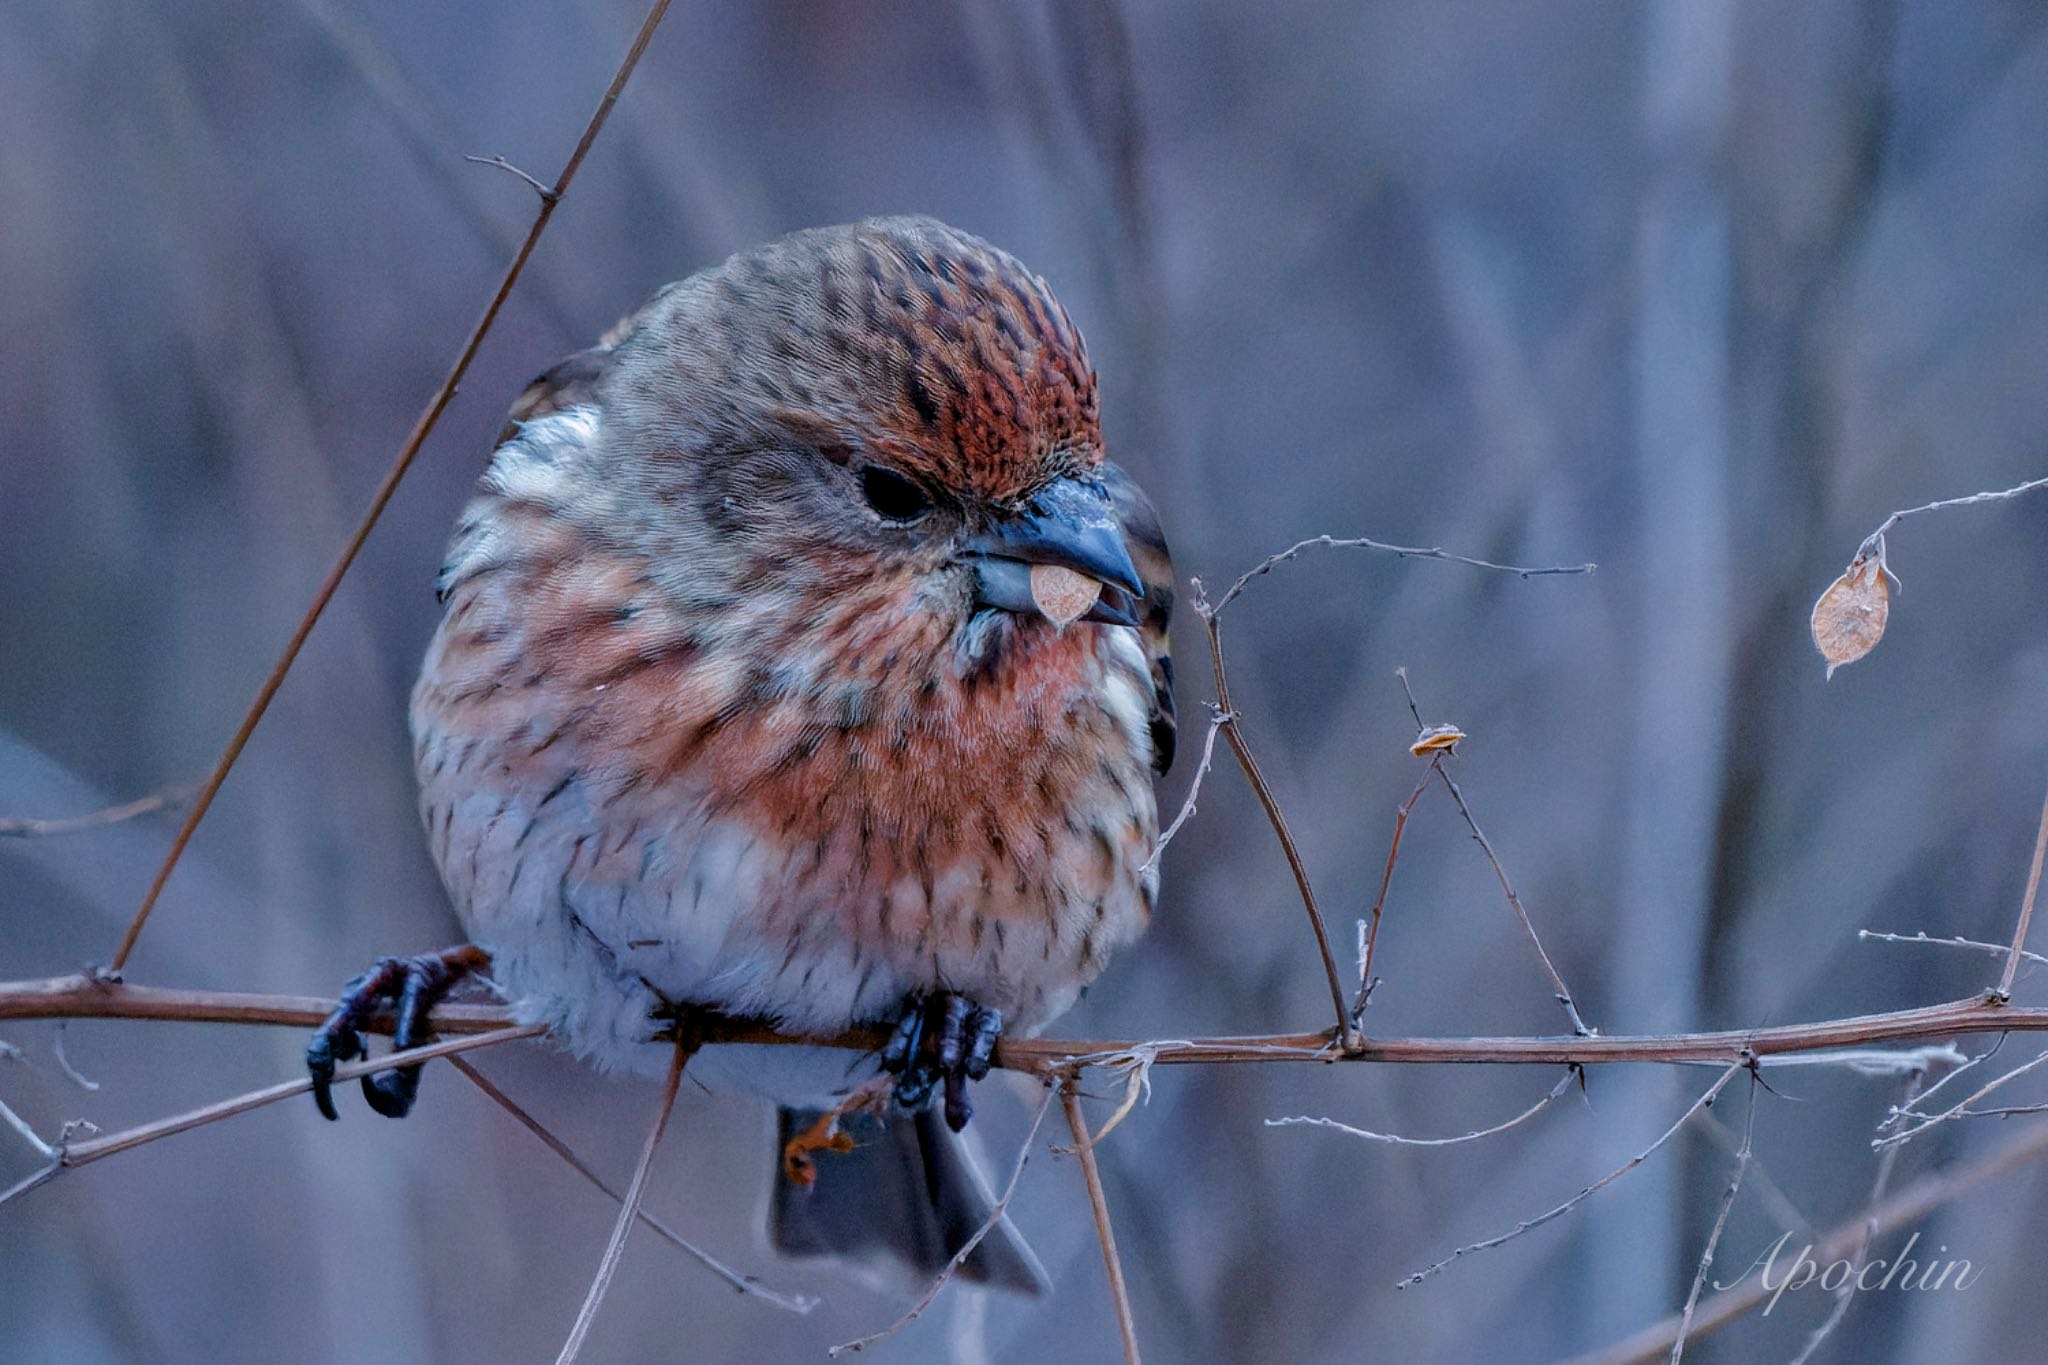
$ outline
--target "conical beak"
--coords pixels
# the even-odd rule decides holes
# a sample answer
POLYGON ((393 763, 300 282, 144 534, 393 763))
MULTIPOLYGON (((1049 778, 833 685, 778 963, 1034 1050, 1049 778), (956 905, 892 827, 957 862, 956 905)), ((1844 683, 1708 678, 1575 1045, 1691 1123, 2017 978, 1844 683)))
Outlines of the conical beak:
POLYGON ((1032 590, 1031 567, 1050 564, 1070 570, 1103 585, 1096 603, 1079 619, 1135 626, 1134 604, 1145 592, 1125 544, 1121 526, 1107 492, 1098 480, 1069 478, 1050 483, 1019 513, 998 517, 964 542, 963 549, 975 567, 977 604, 1022 614, 1044 613, 1032 590))

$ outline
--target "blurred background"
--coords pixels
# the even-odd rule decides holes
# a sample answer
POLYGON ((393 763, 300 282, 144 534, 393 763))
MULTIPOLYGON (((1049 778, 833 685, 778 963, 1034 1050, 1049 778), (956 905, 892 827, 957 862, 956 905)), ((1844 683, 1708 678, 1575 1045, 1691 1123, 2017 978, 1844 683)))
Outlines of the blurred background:
MULTIPOLYGON (((1805 629, 1811 602, 1890 509, 2048 474, 2048 12, 2019 0, 1759 3, 875 4, 677 2, 478 361, 200 832, 128 969, 136 982, 327 994, 378 953, 436 948, 459 937, 417 833, 404 714, 446 532, 522 383, 665 283, 784 230, 887 212, 928 211, 1010 248, 1047 277, 1090 338, 1111 450, 1154 494, 1183 570, 1218 585, 1301 536, 1359 534, 1529 564, 1599 562, 1595 577, 1521 580, 1450 565, 1318 549, 1255 583, 1226 621, 1246 732, 1294 823, 1341 945, 1376 892, 1395 808, 1420 773, 1394 667, 1408 668, 1425 716, 1471 733, 1453 769, 1590 1021, 1611 1033, 1773 1024, 1945 1001, 1993 983, 1993 957, 1857 940, 1859 927, 1998 940, 2010 933, 2048 766, 2048 495, 1909 520, 1890 539, 1904 591, 1881 649, 1826 683, 1805 629)), ((14 0, 0 25, 0 815, 68 816, 203 776, 482 304, 535 207, 530 190, 467 152, 554 176, 642 15, 635 3, 14 0)), ((1553 1206, 1648 1144, 1713 1077, 1700 1069, 1616 1068, 1513 1132, 1449 1149, 1393 1148, 1263 1119, 1303 1113, 1424 1137, 1493 1125, 1554 1084, 1543 1068, 1170 1068, 1101 1152, 1142 1340, 1156 1361, 1539 1361, 1603 1347, 1680 1306, 1727 1178, 1747 1085, 1578 1212, 1398 1293, 1404 1274, 1553 1206)), ((409 1123, 282 1104, 75 1172, 0 1211, 0 1356, 26 1362, 549 1360, 587 1288, 615 1211, 452 1071, 436 1068, 409 1123)), ((903 1305, 829 1266, 775 1261, 760 1234, 773 1120, 754 1102, 686 1089, 650 1206, 741 1269, 825 1301, 803 1318, 736 1295, 659 1241, 634 1238, 586 1359, 803 1360, 891 1320, 903 1305)), ((1328 1001, 1285 866, 1240 777, 1224 757, 1172 850, 1157 925, 1055 1030, 1068 1037, 1170 1037, 1324 1027, 1328 1001)), ((1369 1029, 1378 1035, 1557 1033, 1563 1016, 1454 807, 1433 791, 1411 821, 1382 933, 1369 1029)), ((74 1023, 64 1044, 92 1094, 62 1076, 47 1023, 1 1027, 0 1097, 48 1136, 76 1116, 113 1130, 299 1073, 304 1038, 285 1029, 74 1023)), ((1912 1226, 1982 1272, 1969 1291, 1860 1294, 1819 1359, 1907 1362, 2038 1358, 2043 1174, 2029 1166, 1912 1226)), ((1040 1152, 1014 1208, 1058 1283, 1050 1303, 990 1299, 955 1286, 877 1360, 1115 1360, 1115 1327, 1078 1171, 1040 1152)), ((1759 1097, 1753 1168, 1717 1262, 1731 1279, 1785 1230, 1839 1225, 1867 1200, 1893 1080, 1801 1069, 1759 1097)), ((0 840, 0 974, 36 977, 107 959, 173 828, 163 815, 65 838, 0 840)), ((657 1093, 526 1044, 478 1064, 613 1179, 630 1170, 657 1093)), ((1811 1290, 1692 1348, 1701 1362, 1791 1357, 1831 1306, 1811 1290)), ((1950 1124, 1904 1150, 1896 1183, 1995 1149, 2013 1128, 1950 1124)), ((1182 617, 1179 803, 1212 691, 1192 616, 1182 617)), ((1006 1173, 1033 1095, 1015 1079, 984 1088, 989 1165, 1006 1173)), ((0 1186, 35 1168, 29 1148, 0 1131, 0 1186)))

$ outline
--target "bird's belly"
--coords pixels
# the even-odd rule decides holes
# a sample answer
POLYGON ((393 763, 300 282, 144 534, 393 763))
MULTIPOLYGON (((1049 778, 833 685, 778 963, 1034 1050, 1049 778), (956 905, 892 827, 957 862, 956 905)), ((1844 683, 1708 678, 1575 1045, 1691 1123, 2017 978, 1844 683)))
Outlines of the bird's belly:
MULTIPOLYGON (((596 782, 575 781, 534 794, 451 789, 432 779, 423 784, 423 807, 445 879, 471 938, 494 955, 494 978, 526 1019, 547 1023, 571 1049, 605 1066, 657 1071, 666 1052, 649 1044, 651 1014, 666 1000, 774 1021, 790 1032, 829 1036, 855 1023, 892 1019, 907 996, 946 988, 1003 1011, 1010 1032, 1030 1033, 1067 1008, 1116 947, 1136 936, 1150 910, 1138 868, 1152 844, 1150 807, 1124 820, 1062 823, 1057 834, 999 853, 982 844, 947 852, 925 840, 864 836, 861 821, 791 841, 749 820, 743 810, 706 816, 703 803, 658 790, 608 797, 596 782)), ((785 1062, 744 1068, 754 1086, 786 1099, 828 1093, 865 1075, 852 1055, 795 1048, 785 1062)))

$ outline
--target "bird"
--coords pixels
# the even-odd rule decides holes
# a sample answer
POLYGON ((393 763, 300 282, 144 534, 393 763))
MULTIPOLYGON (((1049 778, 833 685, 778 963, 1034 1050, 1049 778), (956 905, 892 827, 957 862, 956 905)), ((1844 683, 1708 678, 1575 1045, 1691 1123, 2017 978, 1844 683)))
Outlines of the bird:
MULTIPOLYGON (((470 943, 443 953, 384 958, 352 982, 307 1051, 319 1108, 331 1119, 334 1063, 362 1053, 360 1028, 377 1010, 395 1011, 397 1046, 423 1041, 428 1010, 461 978, 477 974, 574 1053, 604 1068, 660 1069, 669 1054, 647 1044, 680 1009, 712 1010, 813 1039, 871 1026, 889 1041, 867 1056, 824 1047, 741 1045, 703 1049, 691 1069, 778 1102, 784 1143, 867 1084, 891 1092, 851 1155, 787 1163, 772 1200, 771 1241, 784 1252, 882 1260, 921 1274, 945 1265, 989 1218, 989 1190, 957 1139, 999 1039, 1039 1033, 1148 925, 1158 895, 1156 782, 1173 760, 1172 565, 1153 505, 1104 449, 1095 374, 1080 333, 1044 281, 1004 250, 931 218, 903 216, 797 231, 664 287, 598 341, 545 371, 518 399, 439 570, 440 617, 410 704, 420 808, 432 856, 470 943)), ((960 1268, 971 1279, 1028 1291, 1044 1287, 1043 1268, 1005 1223, 960 1268)), ((418 1092, 417 1065, 362 1078, 372 1109, 403 1117, 418 1092)))

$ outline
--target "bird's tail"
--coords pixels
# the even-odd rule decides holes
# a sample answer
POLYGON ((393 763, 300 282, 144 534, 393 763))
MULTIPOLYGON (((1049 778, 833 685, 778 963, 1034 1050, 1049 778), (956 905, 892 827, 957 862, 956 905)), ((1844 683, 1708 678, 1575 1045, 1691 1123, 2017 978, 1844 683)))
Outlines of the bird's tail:
MULTIPOLYGON (((882 1119, 851 1115, 844 1126, 856 1144, 852 1150, 821 1155, 815 1165, 816 1180, 807 1186, 790 1177, 779 1161, 770 1213, 770 1242, 785 1255, 839 1257, 905 1276, 921 1291, 987 1221, 995 1203, 987 1182, 958 1137, 946 1129, 933 1108, 882 1119)), ((1031 1295, 1047 1293, 1051 1285, 1042 1264, 1005 1217, 992 1227, 956 1273, 967 1280, 1031 1295)), ((785 1108, 779 1112, 779 1153, 820 1118, 819 1112, 785 1108)))

